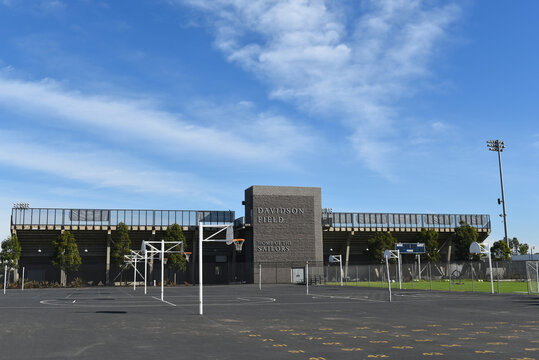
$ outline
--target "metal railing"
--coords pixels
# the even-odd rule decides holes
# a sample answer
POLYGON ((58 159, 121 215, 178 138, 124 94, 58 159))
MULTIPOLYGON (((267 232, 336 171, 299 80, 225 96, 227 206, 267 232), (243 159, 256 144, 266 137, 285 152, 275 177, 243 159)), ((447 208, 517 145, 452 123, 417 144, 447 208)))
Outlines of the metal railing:
POLYGON ((15 226, 116 226, 122 222, 129 226, 168 226, 173 224, 177 224, 181 226, 197 226, 200 221, 209 224, 221 224, 230 223, 235 221, 235 211, 215 211, 179 210, 144 210, 122 209, 71 209, 49 208, 12 208, 11 224, 15 226))
POLYGON ((478 229, 490 229, 490 216, 482 214, 416 214, 390 213, 356 213, 334 212, 322 212, 322 223, 324 227, 343 228, 430 228, 438 229, 443 228, 457 228, 462 221, 478 229))

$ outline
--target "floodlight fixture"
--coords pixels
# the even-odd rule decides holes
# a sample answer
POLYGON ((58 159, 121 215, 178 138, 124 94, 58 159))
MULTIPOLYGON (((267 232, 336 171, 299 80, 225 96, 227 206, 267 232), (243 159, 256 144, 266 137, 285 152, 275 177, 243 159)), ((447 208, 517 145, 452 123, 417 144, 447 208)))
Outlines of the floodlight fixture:
POLYGON ((18 202, 13 204, 13 208, 18 209, 29 209, 30 207, 29 203, 25 202, 18 202))
POLYGON ((490 151, 497 151, 502 152, 505 147, 504 141, 498 140, 488 140, 487 143, 487 145, 490 151))

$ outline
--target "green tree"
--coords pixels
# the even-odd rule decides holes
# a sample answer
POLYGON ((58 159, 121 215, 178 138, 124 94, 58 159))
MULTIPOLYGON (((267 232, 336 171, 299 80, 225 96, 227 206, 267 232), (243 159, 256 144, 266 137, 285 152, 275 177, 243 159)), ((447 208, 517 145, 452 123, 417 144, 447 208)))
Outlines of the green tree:
POLYGON ((505 240, 501 240, 494 242, 490 250, 491 251, 491 255, 497 260, 508 260, 510 259, 511 251, 505 240))
POLYGON ((125 223, 121 222, 118 226, 117 230, 113 234, 112 241, 113 239, 113 244, 111 254, 111 259, 114 264, 121 266, 124 264, 124 255, 129 255, 130 253, 131 241, 129 235, 129 228, 125 223))
POLYGON ((523 255, 528 254, 529 248, 528 244, 524 243, 519 246, 519 254, 523 255))
POLYGON ((511 239, 509 241, 509 246, 511 253, 515 254, 519 254, 520 245, 518 238, 514 237, 511 239))
POLYGON ((1 248, 2 250, 0 254, 0 261, 3 266, 7 265, 8 269, 14 269, 18 268, 18 264, 21 254, 21 248, 20 244, 16 235, 12 235, 3 240, 1 244, 1 248))
POLYGON ((477 230, 473 227, 467 224, 461 220, 460 225, 456 230, 453 240, 455 246, 456 258, 458 260, 467 260, 469 257, 469 247, 472 242, 478 242, 478 234, 477 230))
POLYGON ((368 247, 366 251, 367 256, 371 259, 379 262, 383 260, 383 255, 385 250, 394 250, 396 241, 393 237, 390 232, 376 232, 368 241, 368 247))
MULTIPOLYGON (((180 253, 169 253, 165 255, 168 259, 167 262, 167 266, 170 270, 174 272, 174 282, 176 282, 176 271, 186 271, 186 260, 184 256, 180 253)), ((180 242, 185 245, 185 237, 181 228, 178 224, 173 224, 167 228, 165 236, 165 241, 169 241, 180 242)), ((181 245, 177 245, 176 247, 171 250, 175 251, 181 251, 181 245)))
POLYGON ((440 260, 439 245, 439 233, 432 229, 428 230, 423 227, 417 237, 417 242, 424 243, 426 248, 426 252, 424 257, 432 261, 437 262, 440 260))
POLYGON ((54 249, 54 253, 52 259, 52 264, 56 267, 62 270, 65 275, 62 280, 63 286, 66 286, 69 272, 77 271, 82 262, 78 249, 74 235, 69 231, 66 230, 60 234, 58 238, 52 242, 54 249))
MULTIPOLYGON (((129 230, 128 226, 124 222, 120 222, 116 231, 112 235, 112 240, 111 259, 113 263, 117 265, 120 269, 120 274, 121 278, 120 281, 122 281, 123 276, 123 272, 125 269, 125 260, 124 255, 130 255, 131 242, 129 234, 129 230)), ((127 278, 126 280, 126 286, 127 284, 127 278)))

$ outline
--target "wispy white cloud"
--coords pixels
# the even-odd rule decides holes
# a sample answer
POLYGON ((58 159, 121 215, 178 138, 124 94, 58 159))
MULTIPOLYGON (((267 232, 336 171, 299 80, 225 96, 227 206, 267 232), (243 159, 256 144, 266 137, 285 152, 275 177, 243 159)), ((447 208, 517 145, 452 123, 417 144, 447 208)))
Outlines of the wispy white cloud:
MULTIPOLYGON (((0 76, 0 107, 31 114, 41 127, 47 127, 49 121, 60 123, 69 128, 88 133, 97 133, 115 141, 122 141, 126 144, 141 143, 168 154, 183 154, 196 155, 207 160, 232 161, 237 160, 252 163, 271 163, 275 166, 294 166, 295 154, 310 151, 314 145, 314 137, 308 128, 296 126, 283 117, 253 112, 251 108, 244 116, 244 123, 238 124, 233 113, 221 111, 222 118, 205 118, 204 126, 181 115, 163 110, 156 104, 149 100, 131 99, 108 95, 89 95, 67 89, 57 82, 47 79, 37 82, 8 78, 0 76), (231 127, 235 123, 242 126, 231 127)), ((207 109, 191 107, 191 113, 204 113, 207 109)))
POLYGON ((451 128, 452 127, 448 124, 441 121, 436 121, 432 123, 431 122, 431 127, 434 131, 441 132, 445 131, 451 128))
POLYGON ((417 0, 383 0, 345 3, 320 0, 293 1, 289 0, 177 0, 205 12, 214 31, 216 45, 230 61, 237 63, 269 84, 271 97, 294 103, 306 112, 334 117, 354 130, 349 142, 357 149, 359 157, 372 169, 388 175, 387 161, 393 150, 390 139, 399 133, 398 113, 394 106, 397 99, 412 95, 417 89, 413 81, 429 74, 429 64, 450 26, 459 18, 460 8, 452 3, 435 3, 417 0))
MULTIPOLYGON (((29 171, 48 174, 56 178, 74 180, 82 184, 90 185, 95 188, 110 189, 121 189, 128 192, 139 192, 180 197, 185 195, 202 194, 209 188, 205 181, 192 175, 173 171, 165 171, 152 165, 122 154, 102 150, 80 151, 80 146, 73 144, 65 144, 60 148, 49 145, 39 145, 27 136, 16 132, 0 131, 0 164, 29 171)), ((205 198, 209 199, 212 195, 206 195, 205 198)))

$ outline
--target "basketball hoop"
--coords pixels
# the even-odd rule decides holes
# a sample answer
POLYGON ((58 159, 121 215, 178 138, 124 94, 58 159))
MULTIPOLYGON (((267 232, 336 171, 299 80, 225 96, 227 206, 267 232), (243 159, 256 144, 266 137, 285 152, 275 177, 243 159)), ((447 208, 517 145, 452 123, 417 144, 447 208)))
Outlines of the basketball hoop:
POLYGON ((185 256, 187 262, 189 262, 190 257, 192 253, 193 252, 184 252, 184 256, 185 256))
POLYGON ((479 255, 486 252, 481 248, 480 244, 476 242, 472 242, 472 243, 469 248, 469 250, 470 254, 475 255, 479 255))
POLYGON ((243 251, 242 250, 243 244, 245 240, 246 239, 234 239, 233 242, 235 246, 235 250, 239 252, 243 251))

